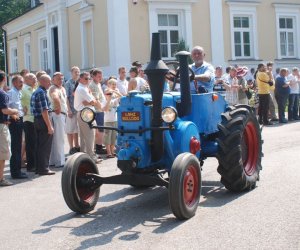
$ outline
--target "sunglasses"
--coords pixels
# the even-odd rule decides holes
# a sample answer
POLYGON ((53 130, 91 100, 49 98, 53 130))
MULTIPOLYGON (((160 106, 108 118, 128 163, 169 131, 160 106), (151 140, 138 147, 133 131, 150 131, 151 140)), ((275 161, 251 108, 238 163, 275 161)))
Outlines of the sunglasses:
POLYGON ((85 77, 87 78, 83 78, 86 80, 91 80, 91 78, 85 77))

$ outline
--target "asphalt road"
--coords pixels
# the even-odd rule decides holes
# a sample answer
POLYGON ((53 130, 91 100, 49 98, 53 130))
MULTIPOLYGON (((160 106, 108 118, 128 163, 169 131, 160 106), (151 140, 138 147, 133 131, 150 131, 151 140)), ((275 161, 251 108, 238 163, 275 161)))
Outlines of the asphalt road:
MULTIPOLYGON (((93 212, 87 215, 77 215, 69 210, 63 199, 60 182, 61 178, 61 170, 57 170, 56 175, 39 177, 32 175, 28 181, 14 181, 15 185, 10 187, 0 188, 0 249, 138 249, 294 249, 300 249, 300 122, 281 126, 267 127, 263 129, 264 147, 263 170, 256 189, 248 193, 236 194, 229 192, 220 184, 216 159, 210 159, 205 162, 203 172, 203 186, 201 199, 196 216, 187 221, 177 221, 169 210, 168 203, 168 191, 164 188, 156 188, 144 190, 136 190, 128 186, 108 185, 102 187, 99 202, 93 212)), ((106 175, 118 173, 115 159, 108 159, 99 165, 100 173, 106 175)))

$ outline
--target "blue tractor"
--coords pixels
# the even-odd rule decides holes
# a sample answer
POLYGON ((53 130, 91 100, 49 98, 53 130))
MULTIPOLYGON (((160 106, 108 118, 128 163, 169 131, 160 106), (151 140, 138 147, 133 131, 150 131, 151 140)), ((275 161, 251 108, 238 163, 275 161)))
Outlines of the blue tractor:
MULTIPOLYGON (((81 153, 74 154, 68 160, 62 174, 62 189, 64 198, 70 209, 78 213, 87 213, 93 210, 99 198, 100 188, 102 184, 126 184, 138 187, 165 186, 169 191, 169 202, 171 210, 178 219, 188 219, 195 215, 200 199, 202 181, 201 170, 204 160, 208 157, 216 157, 219 163, 218 171, 221 176, 221 182, 228 190, 239 192, 253 189, 259 179, 259 173, 261 169, 262 146, 261 131, 253 109, 246 105, 228 106, 223 97, 217 93, 190 94, 190 85, 193 75, 188 65, 189 52, 178 52, 179 67, 173 78, 174 84, 180 81, 180 92, 173 92, 163 93, 165 78, 170 70, 161 59, 159 33, 154 33, 152 39, 151 61, 145 71, 148 77, 151 93, 145 93, 133 92, 122 98, 117 112, 118 116, 118 128, 100 127, 105 129, 113 129, 118 131, 118 143, 117 164, 122 174, 108 177, 100 177, 97 166, 87 154, 81 153)), ((92 125, 95 115, 91 109, 86 108, 81 111, 81 118, 90 124, 91 129, 99 127, 92 125)))

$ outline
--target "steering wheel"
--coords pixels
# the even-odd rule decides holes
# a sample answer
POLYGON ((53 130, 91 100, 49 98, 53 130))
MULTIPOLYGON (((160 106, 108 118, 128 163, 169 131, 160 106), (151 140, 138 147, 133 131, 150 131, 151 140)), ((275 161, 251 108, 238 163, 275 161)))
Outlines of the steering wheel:
MULTIPOLYGON (((179 62, 175 61, 168 61, 170 62, 166 62, 166 64, 169 68, 169 71, 166 76, 166 79, 174 83, 171 90, 174 91, 177 83, 180 83, 180 71, 179 62)), ((193 81, 195 78, 195 74, 191 68, 189 66, 189 77, 190 81, 193 81)))

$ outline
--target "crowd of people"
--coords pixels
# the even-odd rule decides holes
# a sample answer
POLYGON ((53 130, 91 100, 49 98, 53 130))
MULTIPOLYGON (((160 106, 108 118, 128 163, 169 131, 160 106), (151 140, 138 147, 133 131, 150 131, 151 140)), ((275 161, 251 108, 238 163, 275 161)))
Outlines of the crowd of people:
MULTIPOLYGON (((104 80, 102 69, 95 68, 88 72, 81 72, 78 66, 71 67, 71 78, 66 81, 62 72, 56 72, 50 77, 45 71, 40 71, 35 74, 25 70, 11 78, 12 86, 8 89, 5 72, 0 71, 0 186, 9 186, 13 183, 4 178, 4 168, 6 159, 10 161, 10 173, 12 179, 25 179, 29 176, 21 170, 25 153, 26 156, 26 172, 34 172, 39 175, 52 175, 56 173, 49 168, 63 168, 65 163, 64 140, 66 133, 69 146, 69 155, 79 152, 86 152, 95 163, 100 163, 103 159, 101 155, 106 154, 106 158, 112 158, 116 156, 115 149, 117 134, 115 130, 90 129, 89 125, 80 119, 80 111, 85 107, 89 107, 95 111, 96 116, 95 123, 100 126, 117 127, 117 109, 120 104, 120 99, 131 91, 135 90, 143 92, 150 89, 141 63, 137 61, 132 64, 128 78, 126 67, 119 67, 118 72, 118 77, 112 76, 104 80)), ((300 114, 299 106, 300 86, 300 78, 299 69, 295 67, 291 72, 286 68, 277 69, 275 78, 273 72, 273 63, 259 64, 256 70, 236 65, 227 67, 225 73, 220 65, 215 68, 204 60, 206 51, 201 47, 197 46, 191 51, 191 56, 194 63, 190 66, 195 74, 195 80, 190 83, 191 94, 204 93, 215 91, 221 93, 225 98, 229 105, 242 104, 248 104, 257 108, 259 124, 272 125, 275 120, 284 123, 293 120, 299 120, 300 114), (285 118, 285 109, 288 102, 288 119, 285 118), (276 105, 278 105, 278 117, 276 113, 276 105)), ((181 86, 167 79, 163 91, 179 90, 181 86)))

